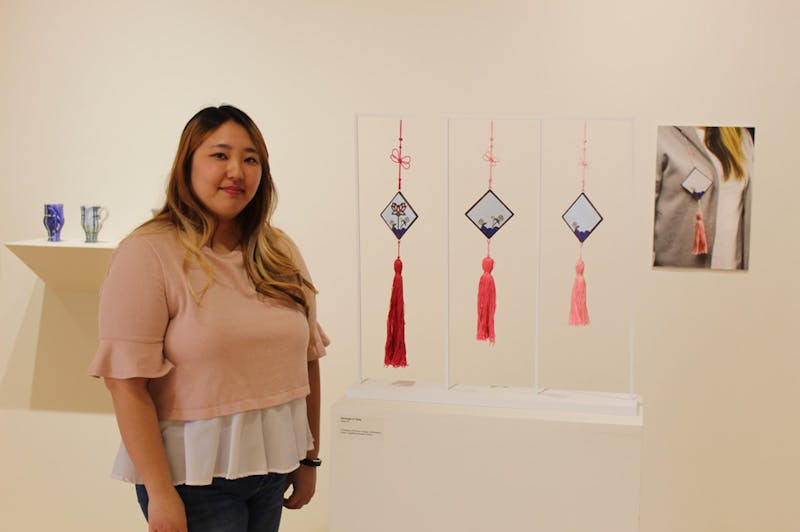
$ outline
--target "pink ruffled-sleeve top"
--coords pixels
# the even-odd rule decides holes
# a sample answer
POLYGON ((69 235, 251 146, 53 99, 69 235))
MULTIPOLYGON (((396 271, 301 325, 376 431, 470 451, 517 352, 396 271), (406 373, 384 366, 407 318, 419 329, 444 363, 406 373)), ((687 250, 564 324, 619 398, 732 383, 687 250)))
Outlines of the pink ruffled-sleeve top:
MULTIPOLYGON (((309 394, 307 362, 325 354, 320 342, 309 342, 310 319, 301 307, 272 299, 257 293, 244 268, 242 252, 219 253, 205 247, 203 251, 213 273, 213 280, 198 305, 189 287, 199 294, 208 281, 206 271, 191 261, 185 275, 183 269, 185 253, 173 229, 147 234, 136 234, 125 239, 114 253, 101 293, 99 313, 99 348, 89 369, 91 376, 118 378, 146 377, 160 420, 201 420, 280 405, 309 394)), ((294 260, 304 275, 308 273, 296 247, 289 241, 294 260)))

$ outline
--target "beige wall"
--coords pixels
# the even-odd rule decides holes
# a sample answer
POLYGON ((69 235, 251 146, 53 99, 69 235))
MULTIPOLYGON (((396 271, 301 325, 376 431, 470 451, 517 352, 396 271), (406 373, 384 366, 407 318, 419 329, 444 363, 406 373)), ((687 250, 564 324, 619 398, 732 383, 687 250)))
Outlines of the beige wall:
MULTIPOLYGON (((157 205, 181 126, 201 105, 231 102, 247 110, 265 131, 281 196, 277 222, 299 240, 321 290, 321 316, 335 342, 323 366, 327 408, 356 376, 356 258, 353 177, 353 112, 477 113, 633 117, 635 124, 634 251, 633 275, 637 285, 636 312, 637 390, 646 400, 642 471, 641 531, 793 531, 800 518, 796 501, 800 440, 796 405, 800 403, 800 362, 792 333, 798 311, 798 248, 792 227, 797 109, 799 81, 795 58, 800 42, 795 26, 800 10, 792 1, 639 1, 245 2, 133 2, 0 0, 0 242, 41 236, 41 204, 58 199, 65 203, 70 220, 64 232, 67 239, 80 236, 75 214, 81 202, 101 202, 112 209, 104 236, 121 236, 157 205), (747 274, 659 271, 650 269, 655 125, 672 123, 753 124, 757 129, 751 269, 747 274), (342 205, 342 237, 331 239, 328 227, 333 202, 342 205)), ((92 298, 48 290, 5 248, 0 253, 0 515, 15 530, 142 530, 130 489, 106 479, 116 444, 116 431, 99 383, 77 376, 92 354, 75 349, 69 326, 54 318, 85 310, 92 298), (66 361, 47 365, 62 343, 66 361)), ((324 469, 318 497, 310 508, 287 517, 285 530, 325 531, 329 496, 324 469)), ((89 334, 81 318, 71 326, 89 334)))

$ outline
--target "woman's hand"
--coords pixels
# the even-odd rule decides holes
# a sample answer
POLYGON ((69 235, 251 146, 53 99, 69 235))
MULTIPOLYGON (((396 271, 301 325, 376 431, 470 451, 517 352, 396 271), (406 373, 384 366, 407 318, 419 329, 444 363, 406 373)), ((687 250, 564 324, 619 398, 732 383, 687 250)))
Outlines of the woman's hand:
POLYGON ((317 471, 316 473, 316 468, 302 465, 288 475, 287 484, 287 489, 292 486, 292 492, 288 499, 284 497, 283 506, 288 509, 299 509, 309 503, 315 492, 317 471))
POLYGON ((175 489, 174 488, 152 495, 148 493, 148 512, 149 532, 187 532, 187 523, 184 505, 181 498, 175 489))

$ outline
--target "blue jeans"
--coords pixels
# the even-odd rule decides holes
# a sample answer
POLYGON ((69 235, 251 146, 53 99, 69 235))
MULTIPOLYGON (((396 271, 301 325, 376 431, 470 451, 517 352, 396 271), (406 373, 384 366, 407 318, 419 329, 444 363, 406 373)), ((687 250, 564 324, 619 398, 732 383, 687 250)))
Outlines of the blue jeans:
MULTIPOLYGON (((186 511, 189 532, 277 532, 279 527, 287 475, 272 473, 266 475, 256 475, 233 480, 214 478, 211 485, 195 486, 180 485, 175 488, 183 500, 186 511)), ((144 485, 136 485, 137 498, 147 520, 149 499, 144 485)))

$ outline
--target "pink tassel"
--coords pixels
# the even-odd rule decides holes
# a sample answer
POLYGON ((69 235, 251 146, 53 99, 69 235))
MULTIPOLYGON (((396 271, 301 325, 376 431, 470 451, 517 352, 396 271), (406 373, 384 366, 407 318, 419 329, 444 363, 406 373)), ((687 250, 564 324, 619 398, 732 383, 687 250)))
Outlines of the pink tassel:
POLYGON ((703 214, 699 209, 696 216, 694 246, 692 250, 692 254, 695 255, 707 254, 708 252, 706 233, 703 221, 703 214))
POLYGON ((407 367, 404 331, 405 322, 404 319, 404 302, 403 293, 402 262, 399 256, 394 263, 395 274, 392 287, 389 312, 387 319, 387 335, 385 347, 385 365, 395 367, 407 367))
POLYGON ((583 275, 584 269, 584 262, 579 258, 575 266, 576 274, 573 286, 569 320, 569 325, 576 326, 584 326, 589 324, 589 319, 586 298, 586 283, 583 275))
POLYGON ((494 264, 494 260, 488 256, 483 259, 482 266, 484 271, 479 282, 478 295, 478 307, 477 340, 488 340, 491 344, 495 344, 494 316, 496 308, 496 290, 494 280, 491 274, 494 264))

